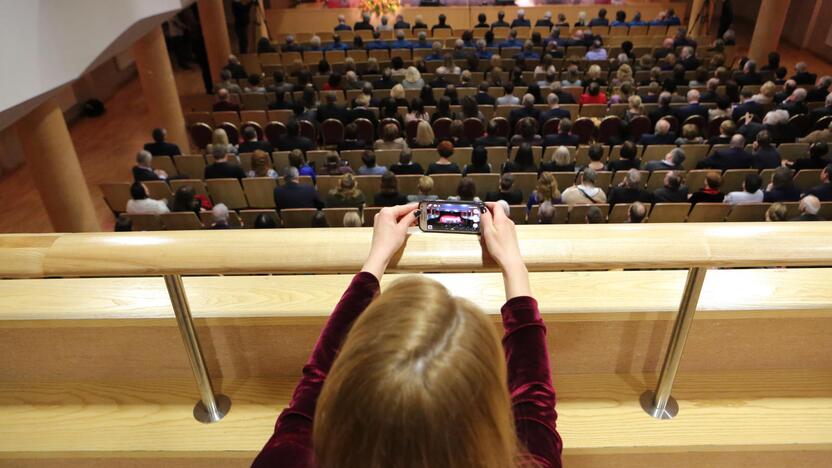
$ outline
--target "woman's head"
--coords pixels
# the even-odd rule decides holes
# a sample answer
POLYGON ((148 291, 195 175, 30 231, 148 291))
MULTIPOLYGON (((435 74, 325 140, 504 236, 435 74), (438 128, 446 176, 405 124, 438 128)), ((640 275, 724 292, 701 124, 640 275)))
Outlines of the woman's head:
POLYGON ((466 201, 472 201, 476 196, 476 185, 473 179, 469 177, 463 177, 458 184, 457 190, 457 194, 461 200, 466 201))
POLYGON ((562 167, 568 166, 574 164, 574 160, 570 151, 566 146, 559 146, 555 151, 553 155, 553 160, 556 165, 562 167))
POLYGON ((629 109, 632 111, 643 112, 643 106, 641 97, 638 95, 633 95, 628 98, 629 109))
POLYGON ((451 99, 447 94, 441 97, 437 104, 437 111, 447 114, 450 113, 451 99))
POLYGON ((353 196, 357 190, 358 186, 358 183, 353 174, 348 173, 343 175, 339 178, 338 185, 338 192, 348 197, 353 196))
POLYGON ((773 222, 786 221, 788 212, 786 206, 782 203, 777 202, 771 205, 765 214, 766 221, 773 222))
POLYGON ((433 95, 432 87, 426 83, 420 92, 419 96, 423 103, 432 103, 436 101, 433 95))
POLYGON ((394 193, 398 191, 397 181, 396 177, 394 173, 390 171, 386 171, 381 178, 381 182, 380 186, 381 192, 390 193, 394 193))
POLYGON ((229 145, 229 139, 227 134, 225 130, 221 128, 218 128, 213 131, 212 140, 212 145, 229 145))
POLYGON ((400 84, 396 84, 391 88, 390 93, 390 97, 394 100, 399 100, 406 99, 406 95, 404 87, 400 84))
POLYGON ((502 467, 516 464, 517 443, 513 425, 502 346, 495 329, 488 319, 470 302, 453 297, 442 285, 430 279, 413 276, 394 283, 373 301, 352 327, 324 385, 317 407, 313 433, 316 458, 321 467, 390 466, 403 459, 413 466, 459 466, 502 467))
POLYGON ((522 142, 519 147, 514 160, 516 164, 522 167, 529 167, 534 165, 534 159, 532 145, 526 142, 522 142))
POLYGON ((435 135, 430 123, 421 119, 417 125, 417 129, 416 133, 415 142, 417 146, 432 146, 435 141, 435 135))
POLYGON ((437 146, 437 152, 441 158, 448 159, 453 156, 454 152, 454 146, 452 142, 446 140, 441 142, 437 146))
POLYGON ((558 187, 557 181, 553 174, 549 172, 543 172, 538 179, 536 189, 538 201, 540 203, 547 201, 551 202, 556 198, 560 198, 560 193, 558 187))
POLYGON ((682 130, 682 135, 684 139, 689 140, 693 140, 699 137, 699 129, 697 125, 690 123, 692 124, 687 124, 683 125, 682 130))
POLYGON ((461 103, 462 112, 465 117, 477 117, 479 113, 478 103, 474 97, 470 95, 467 95, 462 98, 461 103))
POLYGON ((399 130, 397 125, 390 123, 383 127, 382 137, 385 142, 392 142, 399 137, 399 130))
POLYGON ((251 166, 252 170, 257 177, 264 177, 268 175, 268 172, 271 168, 271 164, 269 156, 265 151, 259 150, 255 150, 252 156, 251 162, 251 166))
POLYGON ((600 79, 601 75, 601 69, 599 65, 595 64, 590 66, 587 72, 587 76, 591 79, 595 80, 600 79))
POLYGON ((357 211, 350 211, 344 214, 343 221, 343 227, 362 227, 362 223, 360 215, 357 211))
POLYGON ((424 175, 420 177, 418 181, 417 187, 420 194, 424 195, 428 195, 433 189, 434 185, 434 181, 432 177, 424 175))
POLYGON ((485 166, 487 163, 487 149, 483 146, 474 146, 471 157, 471 165, 478 167, 485 166))
POLYGON ((288 156, 290 166, 294 167, 299 169, 302 168, 305 163, 303 152, 299 149, 293 149, 288 156))
POLYGON ((406 69, 404 78, 406 82, 414 83, 418 82, 419 79, 421 79, 421 75, 417 68, 413 66, 411 66, 406 69))

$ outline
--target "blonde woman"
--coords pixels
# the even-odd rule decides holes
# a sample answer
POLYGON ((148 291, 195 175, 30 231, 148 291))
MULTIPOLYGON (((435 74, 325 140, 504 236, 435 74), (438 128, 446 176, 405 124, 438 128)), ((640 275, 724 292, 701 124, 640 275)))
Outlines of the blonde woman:
POLYGON ((362 227, 362 222, 361 217, 358 212, 354 211, 350 211, 344 214, 342 223, 344 227, 362 227))
POLYGON ((538 172, 574 172, 576 164, 571 152, 566 146, 560 146, 549 156, 549 160, 542 162, 538 172))
POLYGON ((423 276, 410 276, 386 286, 381 294, 380 278, 406 242, 408 228, 416 223, 416 203, 382 209, 375 219, 370 252, 360 272, 354 277, 321 333, 290 404, 277 419, 274 433, 253 463, 254 468, 285 465, 331 468, 401 466, 450 467, 502 467, 535 466, 543 468, 561 466, 562 443, 556 429, 555 392, 552 386, 545 326, 530 290, 528 274, 519 249, 515 228, 509 217, 493 202, 481 216, 484 255, 492 257, 503 273, 507 301, 501 310, 505 332, 501 340, 490 319, 473 302, 452 296, 442 284, 423 276))
POLYGON ((434 200, 438 199, 438 195, 431 194, 434 186, 434 181, 432 177, 423 175, 419 179, 417 186, 418 194, 410 195, 406 196, 409 202, 419 202, 427 200, 434 200))
POLYGON ((606 86, 606 81, 601 77, 602 73, 601 67, 596 64, 590 66, 587 72, 586 77, 587 78, 583 84, 584 86, 588 86, 591 83, 596 82, 603 87, 606 86))
POLYGON ((401 84, 405 89, 412 89, 421 90, 424 86, 425 82, 424 82, 418 69, 413 66, 411 66, 406 69, 404 78, 401 84))
POLYGON ((279 176, 272 166, 269 154, 261 150, 255 150, 251 159, 251 170, 248 171, 247 176, 250 177, 269 177, 275 179, 279 176))
POLYGON ((527 212, 530 212, 533 205, 538 205, 545 202, 548 202, 552 204, 560 204, 561 193, 558 187, 557 180, 551 172, 542 172, 540 175, 535 189, 529 197, 527 204, 527 212))
POLYGON ((645 115, 645 111, 641 97, 638 95, 633 95, 628 98, 628 108, 624 115, 624 119, 625 123, 629 123, 632 119, 636 117, 645 115))
POLYGON ((390 96, 390 99, 396 102, 397 107, 408 107, 409 105, 406 96, 405 90, 402 84, 396 84, 391 88, 389 96, 390 96))
POLYGON ((327 208, 357 208, 362 211, 366 201, 363 193, 358 187, 358 182, 353 174, 346 173, 340 176, 337 187, 330 190, 327 195, 325 203, 327 208))
POLYGON ((766 81, 760 88, 759 93, 752 96, 751 100, 763 105, 767 105, 774 102, 774 98, 776 94, 776 85, 771 81, 766 81))
POLYGON ((220 147, 225 148, 225 152, 228 154, 238 154, 237 146, 230 144, 228 136, 225 130, 221 128, 218 128, 213 131, 212 140, 210 144, 206 146, 206 151, 208 154, 212 154, 215 147, 220 147))
POLYGON ((413 148, 432 148, 436 146, 435 135, 430 123, 424 120, 420 120, 417 126, 416 136, 413 143, 413 148))
POLYGON ((616 77, 619 85, 622 83, 633 80, 633 72, 631 67, 627 64, 621 64, 616 72, 616 77))

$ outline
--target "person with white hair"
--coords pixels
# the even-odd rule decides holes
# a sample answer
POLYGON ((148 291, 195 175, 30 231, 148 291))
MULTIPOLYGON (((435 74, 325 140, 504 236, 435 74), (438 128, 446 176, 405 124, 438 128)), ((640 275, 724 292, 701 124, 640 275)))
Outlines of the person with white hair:
POLYGON ((772 142, 775 144, 786 142, 794 142, 794 138, 789 121, 789 113, 785 110, 779 109, 767 112, 762 120, 762 123, 754 122, 752 115, 747 115, 742 122, 742 124, 737 131, 741 134, 748 140, 754 140, 762 130, 769 130, 772 142))
POLYGON ((578 14, 578 18, 576 22, 575 21, 574 26, 579 27, 586 27, 587 25, 587 13, 584 11, 580 11, 578 14))
POLYGON ((346 23, 346 19, 344 15, 338 15, 337 22, 338 20, 338 24, 335 26, 334 31, 352 31, 352 28, 347 24, 346 23))
POLYGON ((818 198, 812 195, 808 195, 800 200, 799 208, 801 215, 790 220, 791 221, 826 221, 823 217, 818 214, 821 206, 820 201, 818 198))
POLYGON ((686 155, 683 149, 679 148, 675 148, 667 152, 663 159, 659 160, 649 161, 645 164, 645 170, 652 172, 658 170, 685 170, 682 165, 686 158, 686 155))
POLYGON ((746 139, 739 133, 732 136, 729 147, 715 151, 712 155, 701 161, 697 165, 697 169, 717 169, 723 171, 731 169, 750 169, 754 162, 752 154, 745 150, 746 139))
POLYGON ((706 122, 708 118, 708 108, 700 104, 700 93, 697 89, 692 89, 687 92, 686 99, 688 100, 686 105, 676 108, 674 114, 678 121, 679 125, 683 125, 687 119, 693 116, 701 116, 706 122))
POLYGON ((807 95, 806 89, 802 88, 797 88, 792 93, 784 102, 780 104, 779 109, 787 111, 790 117, 799 114, 808 114, 808 108, 805 102, 807 95))
POLYGON ((531 27, 531 22, 525 16, 525 10, 521 8, 517 12, 517 17, 512 22, 510 26, 511 28, 526 27, 531 27))
POLYGON ((229 70, 232 74, 233 79, 244 79, 248 77, 248 74, 236 56, 232 54, 228 56, 227 64, 222 68, 229 70))
POLYGON ((640 171, 634 168, 628 170, 626 176, 619 185, 610 189, 608 200, 610 206, 621 203, 633 203, 639 201, 647 203, 651 202, 651 194, 645 190, 640 171))
POLYGON ((412 27, 414 34, 416 29, 426 29, 429 27, 428 26, 424 21, 423 15, 417 14, 414 19, 414 23, 412 27))
POLYGON ((527 118, 532 118, 539 123, 540 121, 541 115, 539 110, 535 108, 535 99, 532 94, 526 93, 521 100, 522 107, 512 110, 509 115, 509 120, 511 128, 515 128, 517 123, 522 119, 527 118))
POLYGON ((817 75, 809 72, 808 69, 808 65, 804 62, 798 62, 795 66, 795 75, 790 78, 800 85, 814 85, 817 79, 817 75))
POLYGON ((355 31, 364 30, 369 30, 371 31, 375 29, 370 22, 371 18, 371 14, 368 12, 362 13, 362 19, 354 24, 353 28, 355 31))
POLYGON ((382 15, 380 19, 380 23, 377 28, 377 31, 391 31, 394 29, 392 25, 389 24, 389 19, 386 15, 382 15))
POLYGON ((551 20, 552 16, 551 11, 546 11, 541 19, 538 19, 535 23, 534 27, 545 27, 551 29, 554 25, 551 20))
POLYGON ((223 203, 219 203, 214 205, 211 211, 212 215, 212 224, 209 229, 213 230, 226 229, 230 229, 231 227, 229 224, 229 210, 227 206, 223 203))
POLYGON ((166 180, 168 177, 167 173, 163 170, 159 169, 153 169, 152 164, 153 157, 149 151, 141 150, 136 154, 136 165, 132 169, 134 181, 138 182, 149 181, 166 180))
POLYGON ((312 51, 317 51, 322 50, 321 47, 321 39, 318 35, 313 35, 310 39, 307 46, 306 46, 305 50, 312 51))
POLYGON ((676 138, 675 132, 670 131, 671 127, 670 122, 662 117, 655 125, 654 134, 646 134, 642 135, 637 144, 641 145, 674 144, 676 138))
POLYGON ((747 60, 742 68, 743 72, 735 77, 736 81, 739 86, 754 85, 761 85, 763 82, 763 78, 757 71, 757 63, 753 60, 747 60))

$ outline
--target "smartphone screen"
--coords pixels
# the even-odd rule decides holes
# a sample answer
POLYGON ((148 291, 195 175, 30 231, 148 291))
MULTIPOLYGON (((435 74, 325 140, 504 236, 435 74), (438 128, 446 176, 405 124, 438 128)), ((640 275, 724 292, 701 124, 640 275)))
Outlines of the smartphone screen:
POLYGON ((436 201, 423 201, 420 206, 420 229, 426 232, 443 232, 480 234, 480 218, 485 208, 483 204, 478 202, 460 202, 436 200, 436 201))

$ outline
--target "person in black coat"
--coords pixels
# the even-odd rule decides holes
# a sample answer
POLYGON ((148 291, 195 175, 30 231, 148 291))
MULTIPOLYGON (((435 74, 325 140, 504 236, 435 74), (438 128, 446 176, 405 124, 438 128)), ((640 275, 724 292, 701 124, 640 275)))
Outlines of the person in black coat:
POLYGON ((493 30, 493 28, 502 27, 510 27, 510 24, 506 21, 505 20, 505 14, 502 10, 498 12, 498 20, 492 23, 491 26, 493 30))
POLYGON ((657 108, 649 112, 648 115, 653 125, 656 125, 663 117, 674 114, 673 110, 670 106, 672 95, 670 92, 664 91, 659 94, 657 104, 658 104, 657 108))
POLYGON ((778 167, 772 176, 771 182, 764 193, 764 197, 763 202, 767 203, 784 202, 791 202, 798 201, 801 195, 800 190, 795 187, 793 183, 793 173, 788 167, 778 167))
POLYGON ((282 138, 278 139, 276 151, 290 151, 296 148, 300 149, 305 153, 316 148, 316 145, 308 138, 300 135, 299 123, 293 119, 286 124, 286 135, 282 138))
POLYGON ((298 179, 299 175, 296 167, 289 167, 284 178, 285 184, 274 189, 273 195, 276 208, 278 212, 283 209, 310 208, 315 208, 320 210, 324 208, 324 202, 320 200, 317 190, 312 185, 302 185, 298 183, 298 179))
POLYGON ((549 109, 540 113, 539 121, 541 125, 554 118, 559 120, 570 119, 571 115, 569 111, 560 107, 560 100, 557 94, 553 93, 550 93, 547 98, 547 102, 550 107, 549 109))
POLYGON ((349 113, 347 109, 341 106, 337 105, 337 98, 335 92, 325 92, 325 103, 317 108, 316 117, 319 123, 322 123, 328 119, 335 119, 344 122, 349 122, 349 113))
POLYGON ((828 143, 820 141, 812 144, 809 149, 809 157, 795 160, 791 166, 794 171, 798 172, 805 169, 809 170, 814 169, 824 169, 831 161, 826 157, 829 151, 828 143))
POLYGON ((155 128, 152 133, 153 143, 148 143, 144 145, 144 149, 154 156, 174 156, 181 155, 181 149, 175 144, 166 142, 165 139, 167 134, 165 128, 155 128))
POLYGON ((719 189, 722 183, 722 177, 720 173, 715 171, 706 174, 705 187, 699 191, 690 195, 688 201, 693 205, 701 202, 706 203, 722 203, 725 196, 719 189))
POLYGON ((594 18, 590 21, 588 25, 589 27, 598 26, 609 26, 609 21, 607 17, 607 11, 605 8, 601 8, 598 13, 598 17, 594 18))
POLYGON ((543 142, 543 147, 558 146, 578 146, 579 142, 579 138, 577 135, 571 134, 572 123, 570 119, 566 118, 560 120, 558 129, 558 133, 546 135, 543 142))
POLYGON ((478 105, 486 105, 494 107, 496 104, 496 99, 488 93, 489 87, 488 83, 484 81, 479 84, 478 91, 474 97, 478 105))
POLYGON ((811 110, 808 115, 809 119, 813 125, 815 124, 823 118, 832 115, 832 94, 829 94, 825 100, 825 106, 811 110))
POLYGON ((798 62, 795 66, 796 74, 790 78, 795 81, 799 85, 815 85, 817 78, 817 74, 809 73, 807 64, 804 62, 798 62))
POLYGON ((139 151, 136 157, 136 165, 132 169, 133 177, 135 182, 164 180, 167 178, 167 174, 161 170, 154 170, 152 167, 152 156, 150 152, 146 150, 139 151))
POLYGON ((696 115, 703 117, 707 123, 708 117, 708 108, 700 104, 700 94, 698 90, 693 89, 687 92, 687 105, 677 108, 674 113, 680 125, 683 125, 689 117, 696 115))
POLYGON ((370 22, 372 16, 368 13, 364 13, 362 16, 362 20, 355 23, 352 29, 356 31, 363 30, 369 30, 371 31, 375 29, 370 22))
POLYGON ((646 146, 651 145, 674 144, 676 138, 676 134, 670 131, 670 123, 664 119, 660 119, 656 124, 654 134, 643 134, 638 141, 638 144, 646 146))
POLYGON ((259 141, 257 137, 257 131, 251 126, 249 126, 244 128, 242 132, 244 140, 244 142, 239 145, 238 150, 239 153, 248 153, 260 150, 270 154, 275 150, 269 141, 259 141))
POLYGON ((220 145, 214 147, 213 154, 214 162, 206 167, 204 173, 204 179, 232 178, 241 179, 246 177, 245 172, 239 164, 231 163, 228 158, 228 153, 220 145))
POLYGON ((736 134, 731 139, 729 148, 718 150, 713 154, 697 164, 697 169, 717 169, 723 171, 731 169, 750 169, 753 163, 753 156, 744 149, 745 143, 745 139, 741 134, 736 134))
POLYGON ((644 185, 641 178, 641 174, 638 169, 631 169, 627 171, 627 175, 619 186, 611 188, 609 195, 607 200, 610 206, 621 203, 633 203, 635 202, 650 203, 652 199, 651 194, 642 188, 644 185))
POLYGON ((770 169, 774 169, 781 166, 781 157, 776 147, 772 145, 770 134, 768 130, 763 130, 758 133, 755 141, 753 144, 753 168, 759 170, 770 169))
POLYGON ((512 129, 516 128, 517 122, 525 118, 533 118, 539 125, 540 121, 540 111, 535 108, 535 102, 534 97, 530 94, 525 94, 522 99, 522 107, 514 109, 510 112, 509 118, 510 124, 512 129))
POLYGON ((822 171, 820 176, 821 184, 814 186, 803 194, 803 196, 809 195, 813 195, 823 202, 832 201, 832 164, 828 164, 822 171))
POLYGON ((522 8, 517 11, 517 17, 512 22, 510 26, 511 28, 526 27, 531 27, 531 21, 525 18, 525 12, 522 8))
POLYGON ((752 100, 753 93, 749 90, 746 89, 741 91, 741 103, 735 107, 732 112, 731 119, 736 122, 739 122, 746 114, 750 114, 761 120, 763 118, 765 111, 762 105, 752 100))
POLYGON ((756 62, 752 60, 748 60, 743 68, 743 72, 734 77, 739 86, 753 85, 761 85, 763 82, 763 78, 757 71, 757 66, 756 62))
POLYGON ((682 182, 682 178, 674 171, 670 171, 665 176, 663 182, 663 187, 655 190, 652 195, 652 203, 682 203, 687 202, 688 196, 688 188, 682 182))
POLYGON ((620 150, 620 159, 608 162, 607 170, 613 172, 632 169, 638 169, 642 163, 637 157, 637 148, 635 144, 630 141, 624 141, 620 150))
POLYGON ((397 15, 396 17, 396 21, 394 24, 393 28, 396 29, 404 29, 406 30, 411 28, 411 27, 410 23, 406 22, 404 19, 403 15, 397 15))
POLYGON ((407 148, 401 151, 398 162, 390 166, 389 170, 396 175, 421 175, 425 172, 423 167, 418 163, 412 161, 412 154, 411 149, 407 148))
POLYGON ((523 194, 521 190, 514 187, 514 177, 509 171, 501 175, 499 186, 500 190, 486 193, 485 201, 494 202, 501 200, 505 201, 510 205, 518 205, 523 203, 523 194))

